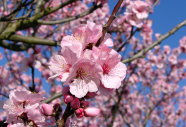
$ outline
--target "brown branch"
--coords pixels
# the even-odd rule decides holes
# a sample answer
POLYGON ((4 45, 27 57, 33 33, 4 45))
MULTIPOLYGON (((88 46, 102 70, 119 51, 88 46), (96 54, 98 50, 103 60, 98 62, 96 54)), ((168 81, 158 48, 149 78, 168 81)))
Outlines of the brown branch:
POLYGON ((4 41, 0 40, 0 46, 6 49, 7 49, 15 51, 24 51, 28 49, 30 47, 23 45, 11 44, 7 43, 4 41))
POLYGON ((109 18, 109 19, 105 25, 103 27, 102 36, 98 41, 96 44, 96 46, 99 46, 102 42, 104 39, 105 35, 107 32, 112 22, 116 17, 116 15, 123 1, 124 0, 119 0, 115 7, 114 8, 114 9, 110 17, 109 18))
POLYGON ((17 42, 21 42, 32 45, 32 44, 34 45, 38 44, 36 45, 42 45, 53 46, 57 46, 59 42, 56 42, 52 40, 43 39, 35 37, 28 36, 24 36, 16 34, 11 35, 10 37, 6 38, 4 38, 0 36, 0 40, 8 40, 17 42))
POLYGON ((76 16, 67 18, 65 19, 53 21, 48 21, 40 20, 36 21, 40 24, 49 25, 59 24, 69 22, 75 20, 79 18, 81 18, 90 14, 98 8, 101 8, 102 6, 102 4, 98 5, 96 5, 87 10, 80 14, 76 16))
POLYGON ((186 20, 185 20, 179 24, 167 33, 164 35, 163 35, 156 41, 148 47, 140 51, 131 57, 122 61, 123 63, 127 63, 131 62, 136 59, 139 58, 144 57, 145 54, 150 50, 161 43, 161 42, 173 34, 182 27, 186 25, 186 20))
POLYGON ((65 2, 64 2, 60 5, 56 7, 52 8, 49 7, 47 8, 43 11, 38 13, 31 17, 30 18, 19 21, 16 22, 9 25, 8 26, 1 34, 1 36, 5 37, 6 39, 8 38, 14 33, 18 30, 21 30, 26 29, 32 26, 36 26, 37 24, 37 20, 54 12, 61 8, 62 8, 78 0, 69 0, 65 2))
POLYGON ((74 112, 74 110, 71 110, 71 108, 70 104, 67 104, 67 106, 61 120, 59 121, 57 121, 57 127, 65 127, 65 125, 67 118, 73 114, 74 112))

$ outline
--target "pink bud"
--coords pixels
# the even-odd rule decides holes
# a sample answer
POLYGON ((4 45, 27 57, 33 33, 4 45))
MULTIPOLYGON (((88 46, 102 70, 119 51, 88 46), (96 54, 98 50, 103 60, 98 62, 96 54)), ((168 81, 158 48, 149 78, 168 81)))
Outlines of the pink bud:
POLYGON ((84 108, 89 106, 89 102, 87 101, 81 101, 81 106, 84 108))
POLYGON ((73 101, 73 97, 69 95, 65 95, 64 98, 64 102, 67 104, 73 101))
POLYGON ((89 107, 85 109, 84 110, 85 116, 90 117, 94 117, 100 114, 101 110, 100 112, 100 109, 93 107, 89 107))
POLYGON ((48 104, 44 104, 46 103, 42 104, 41 111, 43 114, 48 116, 52 115, 53 111, 53 106, 52 106, 48 104))
POLYGON ((76 115, 80 115, 83 111, 83 108, 79 108, 75 111, 76 115))
POLYGON ((71 107, 74 109, 78 109, 80 106, 80 102, 78 98, 75 98, 71 103, 71 107))
POLYGON ((94 92, 88 92, 85 98, 87 98, 87 99, 95 97, 97 94, 94 92))
POLYGON ((80 113, 82 114, 76 115, 78 118, 82 118, 84 116, 84 112, 80 113))

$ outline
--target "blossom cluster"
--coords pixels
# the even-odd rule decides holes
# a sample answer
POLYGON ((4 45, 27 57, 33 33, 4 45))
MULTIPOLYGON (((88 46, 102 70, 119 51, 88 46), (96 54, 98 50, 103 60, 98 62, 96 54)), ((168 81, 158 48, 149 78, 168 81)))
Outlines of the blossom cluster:
POLYGON ((127 6, 125 14, 126 21, 130 23, 132 25, 140 28, 140 26, 141 28, 143 24, 143 20, 147 18, 148 16, 148 15, 150 8, 150 4, 148 2, 140 1, 142 0, 130 1, 129 0, 126 2, 127 6))
POLYGON ((97 42, 102 35, 102 29, 101 25, 97 25, 92 22, 87 22, 87 25, 82 25, 78 27, 73 30, 73 36, 68 35, 62 38, 61 45, 62 49, 60 53, 53 56, 52 57, 49 63, 49 69, 55 74, 50 77, 51 78, 59 77, 64 84, 68 84, 70 89, 70 93, 76 97, 79 98, 85 97, 87 93, 92 92, 99 92, 104 94, 108 93, 114 89, 121 87, 122 81, 126 75, 126 66, 120 61, 121 55, 114 50, 108 47, 113 45, 112 41, 109 37, 109 35, 106 36, 103 41, 102 44, 97 47, 95 46, 97 42))
POLYGON ((11 91, 9 96, 9 100, 6 101, 3 107, 6 113, 7 117, 6 121, 8 122, 6 123, 14 123, 14 126, 22 126, 27 125, 34 126, 41 126, 45 124, 45 116, 42 114, 40 106, 41 104, 41 100, 43 100, 43 97, 39 94, 35 93, 31 93, 31 92, 24 90, 26 91, 18 91, 14 90, 16 91, 11 91))

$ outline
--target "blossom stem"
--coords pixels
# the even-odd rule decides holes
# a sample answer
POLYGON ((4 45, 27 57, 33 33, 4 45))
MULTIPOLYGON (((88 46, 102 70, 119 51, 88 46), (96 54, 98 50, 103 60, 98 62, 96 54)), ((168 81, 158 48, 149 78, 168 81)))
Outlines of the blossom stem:
POLYGON ((64 19, 54 21, 50 21, 38 20, 37 22, 40 24, 49 25, 60 24, 68 22, 81 18, 90 14, 96 10, 97 9, 102 7, 102 4, 98 5, 96 5, 92 7, 80 14, 75 16, 64 19))
POLYGON ((96 44, 96 46, 99 46, 102 42, 104 39, 105 35, 107 32, 111 24, 116 17, 116 15, 123 1, 124 0, 119 0, 115 7, 114 8, 114 9, 110 17, 109 18, 109 19, 105 25, 103 27, 102 36, 101 37, 96 44))

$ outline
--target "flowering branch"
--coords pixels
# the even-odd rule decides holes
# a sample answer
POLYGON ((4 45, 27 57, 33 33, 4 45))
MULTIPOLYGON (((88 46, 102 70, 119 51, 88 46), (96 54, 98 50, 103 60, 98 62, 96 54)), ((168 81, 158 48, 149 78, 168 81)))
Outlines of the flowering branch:
POLYGON ((102 36, 101 37, 96 44, 96 46, 99 46, 102 42, 104 38, 106 33, 107 33, 107 31, 109 28, 112 22, 116 17, 116 15, 123 1, 124 0, 119 0, 115 7, 114 8, 114 9, 110 17, 109 18, 109 19, 105 25, 103 27, 102 36))
POLYGON ((136 59, 139 58, 143 57, 147 52, 153 48, 158 45, 164 40, 173 34, 182 27, 186 25, 186 20, 185 20, 179 24, 167 33, 159 38, 159 39, 152 44, 148 47, 140 51, 133 56, 129 58, 122 61, 123 63, 127 63, 131 62, 136 59))
POLYGON ((58 93, 49 98, 43 101, 43 103, 49 103, 58 98, 62 96, 62 93, 58 93))
POLYGON ((97 9, 103 6, 102 5, 101 3, 100 5, 96 5, 87 10, 80 14, 76 16, 70 17, 65 19, 54 21, 48 21, 40 20, 36 21, 40 24, 49 25, 59 24, 69 22, 75 20, 79 18, 81 18, 90 14, 97 9))

